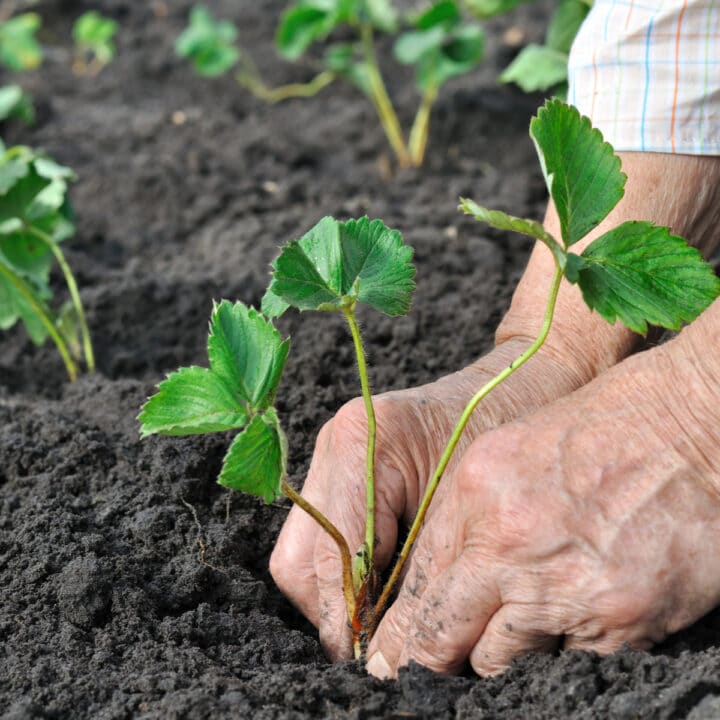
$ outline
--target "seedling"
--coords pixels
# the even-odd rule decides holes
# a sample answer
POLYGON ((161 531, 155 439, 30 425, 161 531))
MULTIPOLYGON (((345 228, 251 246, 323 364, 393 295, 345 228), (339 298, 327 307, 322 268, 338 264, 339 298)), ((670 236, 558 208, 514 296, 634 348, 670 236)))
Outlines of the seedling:
POLYGON ((89 371, 94 370, 93 350, 83 308, 74 276, 59 245, 74 234, 74 217, 67 195, 67 185, 75 177, 71 170, 56 163, 44 154, 23 146, 6 149, 0 141, 0 329, 8 329, 21 319, 33 341, 40 346, 49 336, 55 342, 71 380, 76 379, 81 352, 89 371), (71 299, 68 305, 55 313, 48 304, 52 294, 49 284, 49 276, 53 260, 57 261, 65 279, 71 299))
POLYGON ((0 22, 0 64, 11 70, 19 71, 36 69, 42 61, 42 49, 35 36, 41 25, 41 17, 35 13, 24 13, 0 22))
POLYGON ((272 103, 295 97, 312 97, 338 79, 348 80, 370 99, 400 166, 421 166, 427 143, 431 110, 441 87, 448 79, 469 72, 481 61, 485 39, 479 25, 464 20, 458 0, 435 0, 424 13, 402 16, 394 9, 391 0, 300 0, 290 5, 282 17, 276 35, 276 48, 286 59, 295 61, 303 57, 313 44, 325 41, 338 30, 344 29, 349 41, 326 44, 318 73, 309 81, 271 88, 266 85, 250 56, 236 45, 237 29, 231 22, 216 21, 204 6, 195 7, 191 13, 189 26, 178 39, 176 49, 178 54, 189 59, 198 73, 210 77, 222 75, 236 67, 236 81, 257 96, 272 103), (377 58, 375 40, 376 33, 396 36, 395 55, 399 62, 415 66, 421 101, 407 140, 385 85, 377 58))
POLYGON ((646 334, 649 323, 676 330, 694 319, 720 294, 720 281, 698 252, 668 230, 644 221, 625 222, 597 238, 579 255, 570 249, 598 225, 622 198, 626 179, 612 148, 576 109, 554 99, 541 108, 529 127, 550 193, 560 218, 561 238, 554 238, 539 222, 484 208, 470 200, 461 200, 461 210, 499 229, 523 233, 547 245, 555 263, 544 320, 537 337, 519 357, 476 392, 461 414, 430 480, 406 540, 381 592, 376 597, 374 460, 376 424, 361 336, 354 311, 360 302, 388 315, 401 315, 408 311, 414 286, 411 248, 403 243, 401 235, 378 220, 359 219, 342 222, 326 217, 300 239, 289 242, 274 263, 271 283, 261 305, 264 315, 275 318, 290 308, 340 313, 346 318, 353 341, 368 422, 366 465, 366 524, 364 541, 353 557, 347 540, 329 520, 295 491, 286 480, 286 442, 273 403, 290 346, 263 316, 241 304, 224 301, 214 308, 208 346, 210 369, 190 367, 169 375, 140 413, 143 437, 154 433, 181 435, 242 429, 230 445, 218 480, 221 484, 271 500, 284 493, 314 518, 337 543, 343 567, 343 588, 356 656, 361 656, 392 596, 436 490, 469 419, 479 403, 542 348, 550 330, 562 278, 579 285, 586 304, 612 324, 618 319, 635 332, 646 334))
POLYGON ((96 75, 103 70, 105 66, 111 62, 115 56, 115 49, 114 38, 118 29, 117 22, 100 14, 96 11, 88 11, 79 17, 76 21, 73 28, 73 36, 75 43, 75 61, 72 69, 78 74, 96 75))

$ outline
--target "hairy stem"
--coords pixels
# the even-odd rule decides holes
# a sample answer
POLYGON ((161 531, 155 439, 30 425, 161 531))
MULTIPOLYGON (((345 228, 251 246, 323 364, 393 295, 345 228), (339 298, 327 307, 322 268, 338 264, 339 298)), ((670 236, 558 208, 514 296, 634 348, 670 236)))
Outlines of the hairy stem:
POLYGON ((389 142, 394 151, 401 166, 409 166, 413 164, 407 148, 401 127, 392 103, 389 97, 378 66, 375 50, 372 27, 368 24, 362 24, 360 28, 360 34, 364 57, 368 67, 372 101, 389 142))
POLYGON ((91 373, 95 368, 94 353, 83 307, 76 281, 68 263, 58 244, 46 233, 31 225, 26 225, 25 230, 50 248, 62 271, 77 315, 81 333, 83 349, 87 368, 91 373))
POLYGON ((305 98, 314 96, 334 81, 337 76, 332 71, 322 71, 306 83, 292 83, 273 88, 269 87, 254 73, 246 71, 236 73, 236 79, 239 84, 258 98, 273 104, 292 98, 301 97, 305 98))
POLYGON ((376 422, 369 381, 366 361, 360 332, 355 314, 354 309, 346 309, 344 313, 350 329, 354 344, 362 393, 367 416, 368 428, 368 434, 366 458, 366 521, 365 544, 367 555, 367 573, 372 574, 374 565, 373 560, 375 538, 375 494, 374 467, 376 436, 376 422))
POLYGON ((514 361, 480 389, 467 404, 452 434, 430 481, 402 549, 390 576, 376 604, 373 615, 373 621, 376 625, 382 616, 399 577, 402 572, 425 519, 426 514, 435 492, 470 417, 477 406, 486 396, 531 358, 544 344, 551 326, 558 293, 563 274, 561 267, 557 262, 542 327, 536 340, 514 361))
MULTIPOLYGON (((343 573, 343 591, 349 623, 352 625, 356 615, 356 600, 352 574, 352 558, 347 542, 344 537, 332 522, 316 508, 299 494, 284 478, 281 485, 283 493, 292 501, 312 517, 334 540, 340 552, 343 573)), ((353 630, 353 641, 356 657, 360 658, 360 639, 353 630)))
POLYGON ((408 146, 411 159, 414 166, 420 167, 423 163, 429 136, 429 127, 431 112, 438 93, 438 88, 434 85, 425 90, 410 133, 408 146))
POLYGON ((0 263, 0 274, 4 275, 17 290, 35 313, 56 345, 64 362, 70 380, 74 381, 77 377, 77 367, 72 358, 69 348, 59 332, 44 306, 36 298, 29 286, 18 276, 2 263, 0 263))

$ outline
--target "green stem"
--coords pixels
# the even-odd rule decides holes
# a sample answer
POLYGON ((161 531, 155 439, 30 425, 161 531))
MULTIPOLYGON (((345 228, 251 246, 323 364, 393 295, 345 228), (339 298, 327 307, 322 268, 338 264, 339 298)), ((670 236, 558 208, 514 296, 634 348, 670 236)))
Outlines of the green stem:
MULTIPOLYGON (((352 559, 347 542, 342 534, 330 520, 296 491, 284 478, 281 484, 283 493, 292 501, 312 517, 334 540, 339 550, 342 564, 343 584, 343 590, 348 618, 351 625, 356 615, 356 601, 352 573, 352 559)), ((359 658, 359 638, 353 637, 353 643, 359 658)))
POLYGON ((360 332, 354 310, 350 308, 343 311, 350 329, 354 344, 362 393, 366 411, 368 424, 368 434, 366 458, 366 521, 365 544, 367 555, 367 571, 370 575, 373 571, 373 561, 375 538, 375 495, 374 466, 376 435, 376 422, 369 381, 366 361, 360 332))
POLYGON ((409 151, 413 166, 420 167, 423 163, 429 136, 429 125, 432 108, 437 97, 438 89, 436 86, 430 86, 424 93, 409 136, 409 151))
POLYGON ((419 508, 397 561, 375 607, 373 614, 373 622, 377 623, 382 616, 395 585, 401 574, 424 521, 428 508, 441 479, 471 415, 477 406, 486 396, 530 359, 544 344, 551 326, 559 289, 563 274, 561 267, 557 262, 542 327, 538 336, 528 349, 478 391, 467 404, 453 432, 436 469, 427 487, 419 508))
POLYGON ((62 270, 78 319, 80 327, 85 360, 88 371, 92 372, 95 368, 94 354, 83 306, 74 276, 58 244, 46 233, 31 225, 25 225, 26 231, 49 247, 62 270))
POLYGON ((377 61, 375 52, 372 27, 368 24, 362 24, 360 28, 360 34, 364 57, 368 68, 372 100, 382 126, 401 166, 409 166, 413 164, 405 142, 400 124, 382 78, 377 61))
POLYGON ((263 100, 273 104, 292 98, 301 97, 305 98, 314 96, 337 79, 335 73, 328 71, 322 71, 306 83, 293 83, 271 88, 266 85, 259 77, 249 72, 240 72, 236 74, 236 81, 255 96, 263 100))
POLYGON ((18 291, 23 298, 40 319, 48 334, 52 338, 58 349, 64 362, 68 375, 71 381, 75 380, 77 376, 77 367, 74 362, 66 343, 58 331, 54 323, 44 307, 36 298, 33 292, 23 280, 2 263, 0 263, 0 274, 4 275, 18 291))

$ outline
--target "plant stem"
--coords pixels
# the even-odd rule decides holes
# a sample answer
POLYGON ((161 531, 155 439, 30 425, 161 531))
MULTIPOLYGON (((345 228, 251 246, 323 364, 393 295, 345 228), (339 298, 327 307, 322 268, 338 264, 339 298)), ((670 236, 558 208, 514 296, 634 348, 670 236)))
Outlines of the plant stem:
POLYGON ((258 76, 251 72, 243 71, 236 74, 236 79, 239 84, 257 97, 272 104, 296 97, 312 97, 333 82, 337 76, 332 71, 323 71, 319 73, 307 83, 293 83, 271 88, 266 85, 258 76))
POLYGON ((429 124, 432 108, 437 97, 438 89, 436 86, 430 86, 424 93, 414 121, 411 130, 409 138, 409 152, 413 165, 417 167, 422 166, 428 141, 429 133, 429 124))
MULTIPOLYGON (((337 545, 341 556, 343 580, 343 590, 349 622, 352 624, 356 614, 356 601, 352 573, 352 560, 348 544, 344 537, 331 521, 326 518, 321 512, 301 496, 284 478, 281 485, 284 494, 293 502, 307 513, 330 535, 337 545)), ((353 641, 356 657, 360 658, 360 640, 353 631, 353 641)))
POLYGON ((94 354, 83 306, 74 276, 58 244, 46 233, 34 226, 29 224, 25 226, 26 231, 49 247, 56 259, 62 271, 74 305, 80 327, 85 360, 88 371, 93 372, 95 368, 94 354))
POLYGON ((2 263, 0 263, 0 274, 4 275, 13 285, 40 319, 48 334, 54 341, 60 353, 63 360, 69 377, 72 382, 77 378, 77 368, 66 343, 58 331, 52 319, 44 307, 36 298, 33 292, 23 280, 2 263))
POLYGON ((405 142, 398 118, 388 94, 379 69, 375 52, 372 27, 365 23, 360 26, 360 34, 364 57, 368 68, 372 100, 382 126, 401 166, 405 167, 413 164, 405 142))
POLYGON ((557 261, 542 327, 538 336, 528 349, 479 390, 467 404, 455 428, 427 487, 421 503, 396 563, 375 607, 373 614, 373 621, 376 625, 383 613, 396 583, 401 574, 424 521, 428 508, 441 479, 471 415, 479 403, 495 388, 510 376, 534 355, 545 342, 551 326, 560 284, 563 276, 563 272, 557 261))
POLYGON ((347 309, 343 311, 349 325, 354 344, 362 393, 367 416, 368 428, 368 434, 366 458, 366 521, 365 544, 367 555, 367 573, 372 574, 374 566, 373 560, 375 539, 375 497, 374 464, 376 437, 376 422, 368 376, 367 366, 360 332, 355 314, 354 309, 347 309))

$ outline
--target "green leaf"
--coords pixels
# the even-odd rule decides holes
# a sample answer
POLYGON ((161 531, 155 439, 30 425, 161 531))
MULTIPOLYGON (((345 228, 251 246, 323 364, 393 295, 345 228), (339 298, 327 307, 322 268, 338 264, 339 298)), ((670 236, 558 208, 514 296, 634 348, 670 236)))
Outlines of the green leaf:
POLYGON ((461 12, 456 0, 441 0, 434 3, 428 8, 412 19, 412 24, 419 30, 427 30, 441 25, 447 27, 453 26, 461 20, 461 12))
POLYGON ((214 77, 222 75, 233 67, 237 62, 240 56, 239 50, 235 46, 237 35, 237 29, 233 24, 227 21, 216 21, 205 6, 197 6, 192 9, 189 26, 185 30, 178 38, 175 45, 176 53, 180 56, 190 60, 196 72, 204 77, 214 77))
POLYGON ((394 54, 400 63, 417 65, 417 83, 421 91, 435 90, 450 78, 466 73, 475 67, 482 58, 484 46, 484 37, 481 27, 471 24, 456 27, 437 24, 428 29, 402 33, 394 46, 394 54))
MULTIPOLYGON (((343 290, 342 279, 342 255, 340 245, 340 231, 338 221, 329 216, 323 218, 307 233, 299 240, 291 241, 273 263, 273 279, 270 286, 271 293, 280 298, 287 304, 301 310, 316 310, 324 307, 339 309, 342 303, 343 290)), ((263 309, 269 306, 264 300, 263 309)))
POLYGON ((262 411, 272 404, 286 361, 290 345, 289 340, 282 341, 279 333, 274 326, 255 310, 239 302, 233 304, 227 301, 223 301, 213 309, 210 335, 208 341, 208 353, 212 371, 223 379, 229 387, 234 388, 253 410, 262 411))
POLYGON ((356 294, 357 300, 387 315, 394 316, 406 314, 409 310, 415 286, 414 279, 415 269, 412 263, 413 249, 404 243, 400 231, 389 229, 381 220, 364 218, 340 223, 341 234, 343 277, 343 290, 346 295, 356 294))
POLYGON ((247 423, 247 412, 233 390, 221 376, 204 368, 193 366, 178 370, 158 385, 158 392, 145 403, 139 416, 141 424, 141 435, 144 437, 152 434, 179 435, 199 434, 240 428, 247 423))
POLYGON ((475 16, 481 19, 487 19, 500 14, 505 14, 524 2, 528 2, 530 0, 464 0, 467 7, 475 16))
POLYGON ((560 267, 565 267, 566 254, 552 235, 547 232, 542 224, 531 219, 525 219, 510 215, 501 211, 493 210, 480 206, 471 200, 461 198, 460 207, 465 213, 472 216, 477 220, 488 224, 500 230, 511 231, 527 235, 543 242, 553 253, 560 267))
POLYGON ((625 222, 593 241, 580 256, 569 254, 566 277, 579 285, 586 303, 610 323, 614 323, 617 318, 630 329, 644 335, 649 323, 678 331, 684 323, 690 322, 706 309, 720 293, 720 281, 698 251, 687 245, 682 238, 672 235, 667 228, 655 226, 648 222, 625 222))
MULTIPOLYGON (((35 113, 31 97, 18 85, 7 85, 0 88, 0 121, 12 119, 17 119, 27 124, 33 124, 35 117, 35 113)), ((1 148, 0 152, 4 152, 1 148)))
POLYGON ((547 47, 562 53, 569 54, 572 43, 590 8, 583 0, 561 0, 552 16, 548 28, 545 41, 547 47))
POLYGON ((409 246, 404 245, 401 234, 388 228, 379 220, 370 221, 367 217, 342 223, 330 217, 325 217, 299 241, 293 241, 286 246, 273 265, 274 270, 269 292, 263 300, 263 310, 284 310, 282 302, 301 310, 339 310, 358 301, 365 303, 388 315, 399 315, 408 311, 414 286, 414 268, 411 262, 413 251, 409 246))
MULTIPOLYGON (((22 320, 29 335, 35 345, 42 345, 47 336, 47 330, 33 308, 16 288, 4 275, 0 273, 0 329, 10 329, 18 320, 22 320)), ((7 268, 22 280, 34 301, 45 309, 49 317, 53 317, 45 302, 50 295, 49 287, 34 286, 31 279, 22 277, 20 273, 15 272, 12 268, 7 268)), ((7 266, 1 254, 0 255, 0 265, 7 266)))
POLYGON ((340 5, 336 0, 302 0, 289 7, 283 14, 276 35, 276 45, 280 53, 288 59, 294 60, 302 56, 309 46, 316 41, 323 39, 342 21, 342 15, 340 5))
POLYGON ((41 17, 35 13, 24 13, 11 18, 0 25, 0 63, 9 69, 19 71, 36 69, 42 61, 42 50, 35 36, 41 24, 41 17))
POLYGON ((506 69, 501 73, 499 80, 504 83, 515 83, 525 92, 544 92, 567 80, 567 71, 568 55, 548 47, 535 44, 531 44, 522 49, 506 69))
POLYGON ((80 16, 76 21, 73 27, 73 37, 79 50, 91 52, 102 65, 109 63, 115 55, 115 48, 113 40, 118 28, 117 22, 94 11, 88 11, 80 16))
POLYGON ((568 247, 581 239, 604 219, 623 196, 626 177, 621 171, 621 163, 610 144, 604 141, 600 131, 592 127, 589 119, 583 116, 573 107, 558 100, 549 100, 532 120, 530 126, 530 134, 535 144, 547 185, 559 216, 563 243, 568 247))
POLYGON ((273 410, 269 409, 264 415, 256 415, 244 431, 235 437, 226 455, 218 481, 223 486, 261 497, 269 504, 281 495, 281 483, 286 473, 287 446, 283 431, 273 410))
POLYGON ((393 6, 391 0, 364 0, 364 8, 370 22, 377 29, 387 33, 392 33, 397 30, 398 20, 398 12, 393 6))

